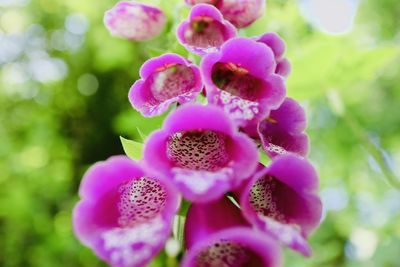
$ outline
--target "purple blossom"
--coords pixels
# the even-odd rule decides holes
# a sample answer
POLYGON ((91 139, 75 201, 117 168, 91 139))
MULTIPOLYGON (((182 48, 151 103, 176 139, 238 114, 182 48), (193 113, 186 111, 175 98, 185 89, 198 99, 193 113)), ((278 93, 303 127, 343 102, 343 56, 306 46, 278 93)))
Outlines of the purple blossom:
POLYGON ((269 235, 262 233, 258 233, 252 230, 241 214, 240 209, 226 198, 223 198, 217 201, 204 204, 192 204, 189 209, 184 229, 185 239, 185 243, 187 250, 181 266, 185 267, 212 266, 235 266, 258 267, 274 267, 281 266, 281 251, 279 246, 269 235))
POLYGON ((268 32, 263 35, 254 39, 258 42, 260 42, 266 44, 273 51, 275 59, 276 65, 275 73, 282 76, 283 77, 287 78, 291 71, 291 65, 289 61, 285 58, 284 57, 285 47, 285 43, 281 37, 276 33, 272 32, 268 32))
POLYGON ((213 106, 204 106, 197 104, 185 104, 172 113, 165 119, 162 129, 152 133, 145 144, 144 153, 144 159, 148 166, 156 169, 172 179, 178 188, 187 199, 197 202, 204 202, 216 199, 231 189, 236 187, 253 173, 257 165, 258 156, 256 147, 246 135, 238 132, 230 119, 220 108, 213 106))
POLYGON ((202 4, 200 3, 209 4, 216 6, 220 3, 222 3, 223 0, 185 0, 187 4, 191 5, 202 4))
POLYGON ((115 156, 103 162, 97 163, 89 169, 82 180, 79 192, 81 199, 74 209, 73 214, 73 222, 75 234, 82 243, 89 247, 102 259, 112 266, 117 267, 146 266, 152 258, 161 250, 170 234, 174 216, 179 204, 179 194, 165 181, 153 176, 136 163, 124 156, 115 156))
POLYGON ((258 124, 258 131, 264 151, 271 157, 281 154, 292 152, 303 156, 307 156, 309 145, 308 136, 302 132, 306 129, 306 117, 304 109, 294 100, 290 98, 286 98, 282 105, 276 110, 271 111, 269 117, 258 124))
POLYGON ((223 107, 226 112, 241 126, 256 123, 269 115, 270 110, 278 108, 284 99, 286 91, 284 80, 278 75, 274 74, 275 66, 275 59, 272 50, 265 45, 257 42, 251 39, 243 38, 234 38, 223 44, 219 52, 211 53, 205 56, 201 63, 201 69, 203 80, 206 86, 207 98, 210 103, 223 107))
POLYGON ((143 64, 140 70, 141 79, 136 81, 131 88, 129 94, 129 99, 133 107, 147 117, 159 115, 167 110, 171 104, 178 102, 182 104, 188 102, 194 101, 203 88, 200 72, 197 66, 191 63, 184 58, 176 54, 165 54, 158 57, 150 59, 143 64))
POLYGON ((264 14, 265 8, 265 0, 186 0, 186 3, 190 5, 196 5, 194 4, 204 3, 213 5, 217 7, 223 15, 225 19, 231 22, 235 27, 240 28, 244 28, 250 25, 264 14))
POLYGON ((113 35, 137 41, 142 41, 152 39, 161 33, 166 23, 166 18, 163 12, 159 8, 146 4, 141 3, 134 1, 130 1, 128 2, 119 2, 111 9, 106 12, 104 18, 104 23, 108 29, 113 35))
POLYGON ((245 218, 261 231, 267 232, 286 245, 295 250, 307 256, 311 255, 311 249, 308 244, 307 239, 309 235, 318 225, 320 221, 322 209, 322 205, 320 199, 317 194, 318 186, 318 177, 312 165, 305 159, 293 154, 287 154, 277 157, 275 157, 269 167, 263 169, 255 174, 251 181, 241 193, 240 200, 240 204, 245 218))
POLYGON ((265 6, 266 0, 222 0, 218 7, 225 18, 238 28, 244 28, 250 25, 264 14, 265 10, 265 6))
POLYGON ((192 8, 188 18, 180 24, 177 30, 177 37, 179 42, 191 52, 201 55, 203 55, 209 52, 215 51, 227 40, 236 36, 236 28, 230 23, 224 19, 218 9, 211 5, 205 4, 198 4, 192 8))

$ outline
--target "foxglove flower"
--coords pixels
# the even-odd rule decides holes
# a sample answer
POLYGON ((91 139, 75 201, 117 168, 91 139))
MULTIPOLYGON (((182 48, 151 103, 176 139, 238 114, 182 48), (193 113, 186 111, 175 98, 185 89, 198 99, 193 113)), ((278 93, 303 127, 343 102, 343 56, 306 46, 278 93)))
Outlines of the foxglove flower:
POLYGON ((286 91, 285 85, 283 80, 280 76, 273 73, 275 69, 275 60, 271 49, 266 46, 251 39, 243 38, 234 38, 226 42, 218 52, 208 54, 202 59, 201 68, 203 78, 206 88, 208 102, 222 107, 236 122, 240 126, 256 123, 269 115, 270 110, 278 108, 284 99, 286 91))
POLYGON ((306 156, 308 152, 309 144, 307 135, 303 133, 306 127, 306 117, 304 109, 294 100, 290 98, 286 98, 283 104, 276 110, 271 111, 269 117, 258 124, 258 131, 264 151, 271 157, 281 154, 292 152, 302 156, 306 156))
POLYGON ((150 59, 143 64, 140 70, 141 79, 136 81, 129 91, 129 99, 133 107, 147 117, 159 115, 167 110, 171 104, 178 102, 182 104, 188 102, 194 101, 203 88, 200 72, 197 66, 191 63, 184 58, 176 54, 165 54, 158 57, 150 59))
POLYGON ((104 18, 104 22, 109 31, 116 36, 137 41, 142 41, 152 39, 161 33, 166 23, 166 17, 160 9, 156 7, 134 1, 126 1, 118 3, 111 9, 106 12, 104 18))
POLYGON ((151 175, 136 163, 124 156, 115 156, 104 162, 98 163, 89 169, 82 181, 79 192, 81 199, 75 208, 73 214, 74 231, 81 242, 92 249, 99 257, 107 262, 112 266, 119 267, 146 266, 151 259, 160 251, 171 232, 173 219, 179 203, 179 195, 168 183, 151 175))
POLYGON ((269 116, 265 119, 257 123, 240 128, 241 130, 262 146, 264 150, 271 158, 278 155, 288 153, 294 153, 303 156, 307 156, 309 145, 308 136, 304 133, 303 133, 306 127, 306 117, 304 109, 294 100, 291 98, 285 98, 285 100, 279 108, 271 111, 269 116))
POLYGON ((311 249, 308 244, 307 239, 309 235, 318 225, 321 217, 322 205, 320 199, 317 194, 318 184, 318 177, 312 165, 305 159, 292 154, 288 154, 274 158, 270 166, 255 174, 252 180, 241 193, 240 200, 242 211, 246 219, 250 222, 258 229, 270 234, 283 243, 293 249, 307 256, 311 255, 311 249))
POLYGON ((192 8, 188 20, 182 22, 177 29, 177 37, 179 42, 191 52, 201 55, 203 55, 209 52, 215 51, 227 40, 236 36, 236 28, 222 17, 221 13, 214 6, 206 4, 198 4, 192 8))
POLYGON ((238 28, 244 28, 250 25, 264 14, 265 10, 265 6, 266 0, 220 0, 223 2, 219 4, 219 8, 225 19, 229 21, 238 28))
POLYGON ((290 73, 291 69, 291 65, 289 61, 285 58, 284 57, 285 47, 285 43, 281 37, 277 34, 273 32, 268 32, 261 36, 254 39, 258 42, 264 43, 266 45, 272 50, 274 55, 276 64, 275 73, 282 76, 283 77, 287 78, 290 73))
POLYGON ((252 230, 240 213, 240 209, 235 206, 226 197, 214 202, 203 204, 192 204, 188 211, 184 232, 185 234, 185 243, 187 250, 182 263, 182 267, 234 266, 259 267, 274 267, 281 266, 281 251, 279 245, 270 236, 252 230))
POLYGON ((205 3, 213 5, 217 7, 223 15, 225 19, 231 22, 235 27, 240 28, 244 28, 250 25, 260 17, 264 14, 265 8, 265 0, 186 0, 186 4, 193 5, 201 3, 205 3))
POLYGON ((202 4, 200 3, 210 4, 216 6, 220 3, 222 3, 223 0, 185 0, 187 4, 191 5, 202 4))
POLYGON ((185 197, 191 201, 202 202, 210 201, 219 197, 241 183, 253 173, 257 165, 258 156, 256 147, 246 135, 238 133, 233 123, 221 108, 213 106, 204 106, 197 104, 187 104, 178 108, 165 119, 162 129, 152 133, 149 137, 144 148, 144 159, 147 164, 163 173, 172 180, 185 197))

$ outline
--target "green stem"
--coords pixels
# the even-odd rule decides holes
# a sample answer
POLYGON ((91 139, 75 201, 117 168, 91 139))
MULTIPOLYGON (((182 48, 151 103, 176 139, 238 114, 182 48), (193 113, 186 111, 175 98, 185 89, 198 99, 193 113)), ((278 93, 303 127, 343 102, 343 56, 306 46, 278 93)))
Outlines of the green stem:
POLYGON ((395 188, 400 189, 400 181, 395 174, 387 161, 384 156, 381 149, 375 144, 365 132, 358 122, 352 117, 349 114, 345 113, 342 118, 347 124, 358 139, 365 149, 375 160, 378 164, 386 179, 389 184, 395 188))
POLYGON ((328 100, 332 110, 337 116, 343 119, 357 138, 367 152, 375 159, 388 183, 395 188, 400 189, 400 181, 396 175, 387 161, 381 149, 372 141, 358 121, 351 116, 346 110, 345 106, 339 94, 336 90, 331 90, 327 95, 328 100))

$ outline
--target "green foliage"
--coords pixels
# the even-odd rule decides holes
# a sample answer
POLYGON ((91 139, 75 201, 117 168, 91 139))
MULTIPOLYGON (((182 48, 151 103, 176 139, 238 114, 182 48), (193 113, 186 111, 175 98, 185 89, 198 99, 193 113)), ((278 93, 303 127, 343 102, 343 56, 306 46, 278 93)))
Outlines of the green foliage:
POLYGON ((122 137, 120 137, 121 143, 123 147, 125 154, 132 159, 137 161, 141 159, 142 158, 143 144, 138 142, 126 139, 122 137))

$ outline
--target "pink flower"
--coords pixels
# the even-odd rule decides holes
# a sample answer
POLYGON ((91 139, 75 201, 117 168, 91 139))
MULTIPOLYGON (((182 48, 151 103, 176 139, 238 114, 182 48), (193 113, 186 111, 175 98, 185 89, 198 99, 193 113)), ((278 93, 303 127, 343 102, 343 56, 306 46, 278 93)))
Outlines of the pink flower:
POLYGON ((198 4, 192 8, 188 19, 182 22, 177 29, 177 37, 179 42, 191 52, 201 55, 214 51, 217 51, 222 44, 229 39, 236 36, 236 28, 230 23, 224 19, 218 9, 211 5, 205 4, 198 4))
POLYGON ((143 64, 140 70, 141 79, 136 81, 129 91, 129 99, 133 107, 137 110, 144 116, 149 117, 159 115, 166 111, 171 104, 178 103, 182 104, 194 101, 203 88, 200 72, 197 66, 193 64, 184 58, 176 54, 165 54, 158 57, 150 59, 143 64))
POLYGON ((155 169, 169 177, 181 192, 185 198, 195 202, 207 202, 218 198, 239 185, 253 173, 258 163, 257 147, 247 136, 238 132, 233 123, 223 110, 215 106, 204 106, 197 104, 185 104, 170 114, 165 120, 161 129, 152 133, 145 144, 144 153, 144 160, 148 166, 155 169))
POLYGON ((104 18, 104 22, 107 28, 111 33, 112 35, 136 41, 142 41, 151 39, 159 35, 165 26, 166 18, 163 12, 159 8, 134 1, 128 2, 119 2, 111 9, 106 12, 104 18))
POLYGON ((88 170, 81 183, 79 193, 81 200, 75 207, 73 213, 73 222, 75 234, 81 242, 92 249, 98 257, 109 263, 112 267, 119 267, 146 266, 152 258, 161 250, 170 234, 172 229, 173 218, 179 205, 179 194, 164 180, 151 174, 143 169, 139 164, 124 156, 115 156, 103 162, 97 163, 88 170))

